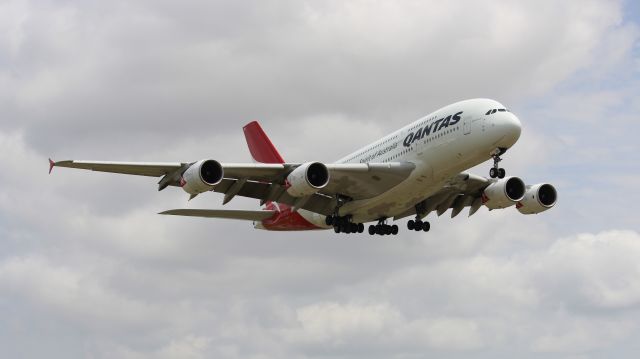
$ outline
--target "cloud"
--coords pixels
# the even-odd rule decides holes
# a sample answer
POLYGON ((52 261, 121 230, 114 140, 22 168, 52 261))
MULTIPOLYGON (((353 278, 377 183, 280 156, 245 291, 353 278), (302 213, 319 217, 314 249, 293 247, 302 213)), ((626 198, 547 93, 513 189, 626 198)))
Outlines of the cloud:
POLYGON ((482 346, 481 336, 475 323, 471 320, 459 318, 430 318, 408 319, 394 306, 387 304, 359 304, 319 303, 299 308, 296 312, 300 328, 287 331, 287 339, 292 342, 307 345, 312 344, 316 348, 336 352, 347 347, 353 350, 366 352, 370 346, 388 350, 389 346, 396 348, 403 346, 429 348, 443 350, 465 350, 476 349, 482 346))
POLYGON ((294 122, 301 117, 331 114, 388 122, 387 131, 449 102, 467 97, 482 96, 511 99, 546 91, 576 71, 589 65, 601 43, 614 37, 622 50, 630 41, 628 28, 618 28, 621 15, 618 4, 597 1, 564 3, 497 2, 490 4, 449 3, 435 7, 427 3, 379 3, 376 7, 360 1, 330 2, 314 5, 296 2, 231 5, 223 1, 202 5, 141 2, 127 5, 116 2, 109 6, 90 3, 28 5, 24 21, 10 24, 10 32, 24 35, 11 37, 15 49, 7 59, 19 72, 4 72, 15 95, 7 105, 13 118, 5 127, 18 120, 29 129, 26 140, 40 151, 60 150, 75 151, 82 146, 155 150, 174 143, 176 133, 206 141, 214 133, 223 134, 256 117, 268 123, 294 122), (73 135, 75 142, 63 141, 73 135), (146 147, 136 146, 142 139, 146 147))
POLYGON ((564 294, 566 290, 577 296, 572 300, 563 295, 564 299, 570 299, 563 305, 570 310, 637 309, 640 305, 640 287, 637 280, 640 276, 640 270, 634 263, 634 257, 640 254, 640 237, 637 232, 629 231, 608 231, 596 235, 590 234, 582 234, 575 238, 560 240, 551 247, 548 254, 544 260, 536 261, 539 280, 552 291, 559 290, 564 294))
MULTIPOLYGON (((618 1, 497 1, 489 4, 410 2, 322 1, 224 2, 117 1, 113 2, 35 2, 19 0, 0 4, 0 238, 0 260, 0 345, 8 356, 31 357, 216 358, 409 357, 548 357, 634 356, 640 298, 638 259, 635 180, 638 76, 638 24, 618 1), (516 210, 482 211, 472 217, 430 217, 433 230, 428 234, 405 231, 393 239, 334 235, 328 232, 298 233, 257 232, 247 223, 158 216, 159 211, 172 208, 220 207, 221 197, 212 193, 187 202, 187 195, 174 187, 158 193, 154 179, 56 169, 50 177, 46 173, 46 158, 185 161, 208 157, 231 162, 251 161, 239 128, 250 120, 259 119, 286 159, 331 161, 449 102, 476 96, 497 98, 518 114, 524 125, 522 140, 504 157, 509 173, 522 176, 528 183, 551 182, 559 188, 559 206, 538 216, 521 216, 516 210)), ((257 208, 257 201, 237 198, 231 208, 257 208)), ((488 168, 484 163, 474 171, 484 175, 488 168)))
POLYGON ((405 354, 417 350, 463 350, 511 348, 516 342, 534 351, 578 354, 607 347, 625 340, 635 333, 638 299, 634 284, 640 279, 635 263, 640 234, 630 231, 609 231, 596 234, 584 234, 558 239, 541 250, 507 256, 474 256, 415 266, 388 274, 385 281, 360 282, 347 293, 346 298, 368 297, 372 304, 323 302, 304 306, 296 311, 300 328, 288 333, 289 337, 305 343, 314 343, 320 347, 346 350, 366 342, 386 349, 403 347, 405 354))

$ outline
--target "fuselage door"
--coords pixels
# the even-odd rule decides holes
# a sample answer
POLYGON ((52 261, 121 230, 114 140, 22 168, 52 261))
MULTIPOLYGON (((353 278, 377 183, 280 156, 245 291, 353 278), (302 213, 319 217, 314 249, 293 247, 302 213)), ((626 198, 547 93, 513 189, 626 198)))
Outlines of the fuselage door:
POLYGON ((464 135, 467 135, 471 133, 471 123, 470 125, 471 120, 470 116, 464 116, 463 119, 463 131, 464 135))

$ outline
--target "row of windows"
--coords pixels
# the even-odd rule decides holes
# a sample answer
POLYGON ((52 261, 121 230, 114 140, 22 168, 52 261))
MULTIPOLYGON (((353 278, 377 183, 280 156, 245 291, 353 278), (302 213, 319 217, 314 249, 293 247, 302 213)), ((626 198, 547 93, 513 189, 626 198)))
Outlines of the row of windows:
POLYGON ((427 123, 435 119, 436 118, 434 115, 434 117, 424 120, 412 126, 409 130, 410 132, 417 128, 421 128, 422 127, 427 123))
MULTIPOLYGON (((358 158, 381 146, 398 137, 399 136, 395 135, 377 144, 366 150, 348 158, 345 162, 350 162, 357 158, 358 158)), ((443 132, 425 140, 427 144, 428 143, 433 141, 437 138, 441 137, 448 133, 459 130, 459 126, 456 126, 452 129, 448 129, 443 132)), ((400 156, 409 152, 409 150, 413 150, 413 148, 409 148, 398 153, 382 161, 383 162, 387 162, 397 158, 400 156)), ((498 112, 510 112, 506 109, 492 109, 485 114, 488 115, 498 112)), ((411 129, 419 127, 422 127, 423 124, 434 119, 432 118, 426 121, 425 121, 413 126, 411 129)))
POLYGON ((493 114, 497 112, 511 112, 507 109, 501 108, 503 109, 492 109, 488 111, 487 112, 485 115, 489 115, 493 114))
POLYGON ((399 136, 395 135, 393 136, 388 138, 379 143, 376 144, 366 150, 355 155, 347 159, 345 162, 350 162, 355 159, 370 152, 370 151, 374 150, 383 145, 397 138, 399 136))

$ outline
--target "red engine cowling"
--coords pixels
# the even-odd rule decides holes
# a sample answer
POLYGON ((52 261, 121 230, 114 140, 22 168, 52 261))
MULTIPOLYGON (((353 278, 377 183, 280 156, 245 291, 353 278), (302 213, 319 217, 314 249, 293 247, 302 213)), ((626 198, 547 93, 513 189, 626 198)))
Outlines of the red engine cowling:
POLYGON ((516 207, 521 214, 536 214, 547 210, 553 207, 557 200, 557 191, 552 185, 544 183, 546 184, 538 184, 529 186, 522 200, 517 203, 516 207))
POLYGON ((184 191, 190 194, 194 195, 205 192, 210 190, 223 179, 224 172, 221 164, 214 160, 201 160, 194 163, 182 174, 181 185, 184 191))
POLYGON ((496 209, 509 207, 515 204, 519 201, 523 199, 526 189, 524 182, 519 177, 506 177, 508 178, 501 179, 489 185, 483 192, 483 204, 490 209, 496 209))

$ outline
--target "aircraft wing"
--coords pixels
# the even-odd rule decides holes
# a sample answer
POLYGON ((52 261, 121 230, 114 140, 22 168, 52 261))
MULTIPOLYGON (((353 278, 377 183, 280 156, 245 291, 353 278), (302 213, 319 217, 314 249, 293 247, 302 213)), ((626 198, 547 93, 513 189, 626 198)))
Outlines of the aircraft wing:
MULTIPOLYGON (((63 167, 122 174, 158 177, 166 175, 180 169, 186 170, 193 163, 177 162, 121 162, 99 161, 84 161, 68 160, 55 162, 50 160, 50 170, 54 167, 63 167)), ((297 165, 277 164, 237 164, 229 163, 223 165, 225 175, 234 178, 247 178, 253 180, 269 180, 275 178, 284 171, 297 167, 297 165)))
MULTIPOLYGON (((330 180, 327 186, 321 189, 319 193, 330 197, 338 194, 355 199, 364 199, 374 197, 385 192, 405 180, 415 168, 415 164, 408 162, 389 163, 327 164, 326 166, 329 172, 330 180)), ((224 171, 224 179, 230 179, 255 181, 283 185, 288 174, 300 165, 296 163, 272 164, 239 164, 222 164, 224 171)))
MULTIPOLYGON (((415 164, 408 162, 388 162, 390 163, 326 164, 331 178, 327 186, 308 198, 300 199, 286 193, 286 179, 289 173, 301 165, 296 163, 271 164, 259 163, 221 163, 224 173, 222 181, 213 187, 212 191, 225 194, 224 204, 237 195, 267 201, 276 201, 322 214, 331 214, 336 204, 335 195, 339 194, 355 200, 370 198, 385 192, 405 180, 415 168, 415 164)), ((159 191, 168 186, 179 186, 181 175, 194 163, 178 162, 127 162, 81 161, 68 160, 55 162, 50 160, 50 172, 53 167, 63 167, 124 174, 158 177, 163 177, 159 183, 159 191)))
POLYGON ((328 195, 341 194, 356 199, 362 199, 371 198, 383 193, 397 185, 409 177, 411 173, 415 168, 414 164, 410 162, 387 162, 389 163, 328 164, 327 168, 329 171, 331 179, 329 183, 321 192, 328 195))
POLYGON ((470 207, 469 216, 473 215, 479 209, 482 204, 482 194, 484 189, 495 181, 490 179, 464 172, 455 176, 446 182, 444 186, 438 192, 419 203, 416 208, 412 208, 401 214, 394 217, 394 220, 417 214, 421 218, 425 218, 431 211, 436 211, 439 216, 446 212, 449 208, 453 209, 451 213, 452 218, 456 216, 466 207, 470 207))
POLYGON ((170 162, 163 163, 159 162, 154 163, 134 162, 119 162, 97 161, 80 161, 68 160, 55 162, 50 160, 50 172, 53 167, 63 167, 81 169, 104 172, 124 174, 157 177, 165 175, 189 164, 186 163, 170 162))

